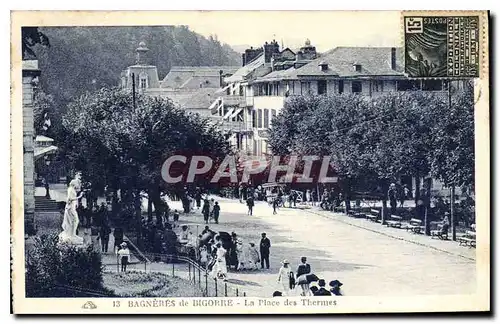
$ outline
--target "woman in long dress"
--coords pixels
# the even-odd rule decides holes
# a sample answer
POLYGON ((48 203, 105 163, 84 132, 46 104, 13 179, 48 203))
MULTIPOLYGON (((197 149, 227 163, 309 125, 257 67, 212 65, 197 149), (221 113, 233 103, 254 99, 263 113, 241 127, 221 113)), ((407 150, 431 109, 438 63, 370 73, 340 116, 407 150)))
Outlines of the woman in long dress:
POLYGON ((282 262, 283 266, 279 269, 277 281, 281 284, 283 289, 282 291, 285 297, 290 295, 290 289, 292 289, 290 279, 294 276, 289 263, 286 259, 282 262))
POLYGON ((225 256, 227 252, 222 246, 221 243, 217 243, 216 248, 217 248, 216 253, 216 262, 213 268, 212 273, 213 277, 219 279, 223 279, 225 282, 227 279, 227 269, 226 258, 225 256))
POLYGON ((79 244, 83 244, 83 239, 84 238, 77 236, 76 232, 78 227, 79 221, 77 210, 78 200, 83 196, 83 192, 78 195, 77 196, 76 189, 79 185, 79 181, 75 179, 70 182, 67 192, 67 197, 63 221, 62 226, 63 232, 61 232, 59 236, 60 242, 64 243, 79 244))

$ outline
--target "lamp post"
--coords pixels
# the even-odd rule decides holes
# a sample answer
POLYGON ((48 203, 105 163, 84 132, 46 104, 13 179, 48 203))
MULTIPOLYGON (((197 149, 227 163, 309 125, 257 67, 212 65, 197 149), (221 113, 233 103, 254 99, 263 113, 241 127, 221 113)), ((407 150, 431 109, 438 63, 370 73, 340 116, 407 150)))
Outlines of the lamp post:
POLYGON ((46 166, 45 170, 44 181, 44 185, 46 192, 45 197, 49 199, 51 198, 49 188, 50 190, 48 179, 49 168, 51 163, 51 159, 48 155, 44 157, 44 161, 46 166))

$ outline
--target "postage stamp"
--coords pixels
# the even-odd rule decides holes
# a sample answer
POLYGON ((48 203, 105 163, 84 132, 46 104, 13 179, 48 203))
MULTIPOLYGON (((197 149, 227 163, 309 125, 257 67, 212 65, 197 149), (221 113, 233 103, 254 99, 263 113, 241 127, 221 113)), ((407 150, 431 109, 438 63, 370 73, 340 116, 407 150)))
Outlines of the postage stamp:
POLYGON ((480 73, 480 48, 483 35, 480 28, 480 16, 444 16, 426 15, 416 16, 404 15, 405 71, 409 77, 437 77, 460 78, 478 78, 480 73))
POLYGON ((15 314, 289 314, 489 311, 490 307, 489 116, 488 22, 486 12, 315 11, 155 12, 13 11, 11 26, 11 158, 12 303, 15 314))

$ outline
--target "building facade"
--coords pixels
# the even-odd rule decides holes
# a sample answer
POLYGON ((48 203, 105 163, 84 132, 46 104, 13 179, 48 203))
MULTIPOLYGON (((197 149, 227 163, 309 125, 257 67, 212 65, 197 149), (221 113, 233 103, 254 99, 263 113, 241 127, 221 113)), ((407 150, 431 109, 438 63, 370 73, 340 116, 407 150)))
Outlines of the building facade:
POLYGON ((34 125, 34 118, 33 107, 35 91, 38 86, 38 77, 40 73, 37 60, 26 60, 22 62, 22 96, 23 118, 23 166, 24 200, 24 208, 25 230, 25 234, 34 234, 35 225, 34 221, 35 213, 35 184, 34 180, 35 176, 34 161, 35 148, 34 141, 35 136, 34 125))

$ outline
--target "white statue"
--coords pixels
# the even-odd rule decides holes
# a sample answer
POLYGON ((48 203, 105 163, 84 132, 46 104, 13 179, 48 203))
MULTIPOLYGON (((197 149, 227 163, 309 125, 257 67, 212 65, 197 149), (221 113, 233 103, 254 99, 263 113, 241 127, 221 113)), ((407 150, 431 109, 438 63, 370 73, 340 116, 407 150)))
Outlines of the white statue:
POLYGON ((76 209, 78 204, 78 200, 82 197, 83 193, 82 191, 79 196, 77 193, 77 189, 79 189, 81 185, 80 186, 79 174, 70 183, 68 187, 67 193, 67 197, 63 221, 62 225, 63 231, 59 235, 59 241, 62 243, 67 243, 75 245, 79 245, 83 244, 83 238, 76 234, 79 222, 78 214, 76 209))

